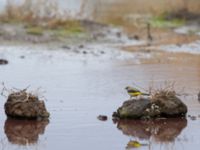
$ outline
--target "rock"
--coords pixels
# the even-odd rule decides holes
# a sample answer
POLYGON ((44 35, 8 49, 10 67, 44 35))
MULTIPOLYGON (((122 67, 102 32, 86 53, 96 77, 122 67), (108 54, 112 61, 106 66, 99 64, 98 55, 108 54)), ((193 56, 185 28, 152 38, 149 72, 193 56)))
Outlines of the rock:
POLYGON ((131 118, 136 119, 141 118, 144 114, 144 112, 147 107, 150 103, 150 100, 146 99, 142 99, 138 100, 131 100, 125 101, 121 107, 119 109, 118 107, 117 113, 116 111, 113 115, 113 117, 122 118, 131 118))
POLYGON ((84 45, 82 44, 78 46, 81 50, 82 49, 84 48, 84 45))
POLYGON ((162 93, 160 95, 156 95, 152 98, 154 99, 147 99, 131 100, 125 101, 121 107, 119 108, 118 108, 117 112, 113 113, 113 117, 123 119, 140 119, 159 118, 163 118, 178 117, 182 117, 186 115, 187 111, 187 106, 177 97, 173 94, 171 93, 168 95, 167 96, 162 93))
POLYGON ((62 48, 65 49, 70 49, 72 48, 66 45, 63 45, 62 48))
POLYGON ((134 35, 127 37, 131 40, 140 40, 140 37, 137 35, 134 35))
POLYGON ((119 38, 121 38, 122 34, 121 32, 116 32, 116 36, 119 38))
POLYGON ((176 96, 174 92, 166 92, 166 93, 162 91, 156 95, 154 97, 153 101, 149 107, 152 107, 153 105, 158 106, 158 108, 154 110, 158 110, 160 112, 159 115, 163 117, 181 117, 186 115, 187 111, 187 106, 176 96))
POLYGON ((23 59, 26 57, 23 55, 21 55, 20 58, 23 59))
POLYGON ((4 59, 0 59, 0 65, 3 65, 8 64, 8 61, 4 59))
POLYGON ((11 93, 8 97, 7 101, 4 106, 6 115, 9 117, 27 119, 35 119, 48 118, 50 114, 47 111, 45 106, 44 101, 39 100, 37 96, 35 96, 30 93, 28 93, 24 90, 20 91, 11 93))
POLYGON ((105 51, 100 51, 100 54, 105 54, 105 51))
POLYGON ((194 121, 195 120, 198 118, 195 116, 191 116, 190 119, 194 121))
POLYGON ((89 53, 86 51, 81 52, 84 54, 85 54, 89 53))
POLYGON ((107 116, 103 115, 99 115, 97 118, 101 121, 105 121, 109 118, 107 116))

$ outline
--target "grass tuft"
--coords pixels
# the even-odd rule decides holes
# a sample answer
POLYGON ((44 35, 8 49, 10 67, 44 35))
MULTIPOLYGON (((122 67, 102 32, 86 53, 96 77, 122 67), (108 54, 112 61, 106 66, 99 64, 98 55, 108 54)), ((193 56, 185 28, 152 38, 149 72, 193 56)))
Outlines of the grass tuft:
POLYGON ((44 31, 44 29, 40 27, 29 27, 26 29, 26 33, 32 35, 42 36, 44 31))
POLYGON ((159 28, 172 28, 179 27, 185 24, 185 20, 181 19, 175 19, 177 18, 169 20, 168 20, 161 16, 157 17, 153 17, 150 21, 150 25, 151 23, 152 27, 159 28))

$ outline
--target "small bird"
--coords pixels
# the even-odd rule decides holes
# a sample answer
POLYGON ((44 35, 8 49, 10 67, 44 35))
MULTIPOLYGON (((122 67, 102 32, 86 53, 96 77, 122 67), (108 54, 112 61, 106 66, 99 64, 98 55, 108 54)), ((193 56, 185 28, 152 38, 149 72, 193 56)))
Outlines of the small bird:
POLYGON ((200 91, 198 95, 198 99, 200 102, 200 91))
POLYGON ((142 95, 147 96, 151 95, 147 93, 143 93, 139 90, 135 88, 128 86, 124 89, 126 89, 128 94, 130 95, 130 99, 132 99, 132 97, 136 97, 142 95))

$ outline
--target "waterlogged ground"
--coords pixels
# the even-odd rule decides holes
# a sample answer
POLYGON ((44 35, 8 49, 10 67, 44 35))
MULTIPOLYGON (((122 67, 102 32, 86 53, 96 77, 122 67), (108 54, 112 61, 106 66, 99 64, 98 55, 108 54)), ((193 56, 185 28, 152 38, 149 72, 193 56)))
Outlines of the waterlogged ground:
POLYGON ((126 149, 127 143, 131 140, 136 140, 145 145, 137 149, 141 149, 165 150, 169 149, 180 150, 190 149, 197 150, 200 145, 199 139, 200 137, 199 129, 200 125, 200 105, 197 99, 197 94, 200 89, 200 73, 199 62, 188 64, 190 63, 168 63, 140 64, 140 55, 121 51, 107 49, 104 54, 94 55, 91 53, 76 53, 61 49, 56 51, 48 47, 26 46, 0 46, 0 57, 9 60, 9 65, 0 66, 0 81, 5 83, 8 89, 13 87, 22 89, 30 85, 30 90, 33 91, 39 87, 43 88, 39 93, 40 96, 45 96, 47 109, 51 114, 50 120, 37 122, 31 121, 20 121, 8 119, 6 117, 3 106, 6 100, 4 97, 1 97, 0 106, 1 117, 0 118, 0 149, 9 150, 22 149, 45 150, 54 150, 58 148, 64 148, 76 150, 81 149, 90 149, 121 150, 126 149), (176 82, 176 90, 187 94, 181 97, 187 105, 189 110, 187 119, 175 119, 151 121, 131 121, 133 122, 121 121, 115 124, 112 120, 112 114, 128 97, 124 89, 125 86, 135 83, 144 88, 147 88, 154 81, 154 86, 158 87, 166 81, 176 82), (108 116, 108 121, 102 122, 96 118, 100 114, 108 116), (45 89, 46 93, 41 92, 45 89), (116 54, 114 58, 112 54, 116 54))
MULTIPOLYGON (((13 88, 23 89, 29 86, 29 90, 38 95, 45 100, 46 106, 51 115, 49 121, 28 121, 9 119, 8 120, 4 112, 4 105, 6 98, 2 96, 0 102, 0 149, 5 150, 23 150, 27 149, 34 150, 42 150, 69 149, 76 150, 81 149, 112 150, 135 149, 126 145, 131 141, 139 141, 142 146, 136 149, 147 150, 185 150, 187 149, 198 150, 200 145, 200 134, 199 130, 200 126, 200 104, 197 99, 197 94, 200 90, 200 50, 199 25, 188 25, 168 31, 151 31, 153 40, 149 47, 147 42, 145 41, 147 37, 146 24, 142 24, 142 29, 126 28, 124 29, 127 35, 122 30, 92 22, 86 20, 86 26, 90 31, 89 37, 73 38, 66 39, 60 43, 55 41, 48 37, 28 35, 23 36, 23 26, 10 25, 6 24, 1 26, 1 30, 6 31, 0 38, 0 59, 6 59, 10 62, 6 65, 0 65, 0 82, 4 82, 5 86, 10 89, 13 88), (129 97, 124 89, 128 85, 135 83, 146 90, 152 85, 157 89, 166 82, 175 82, 175 90, 184 95, 179 97, 187 104, 188 109, 187 119, 164 119, 152 121, 120 121, 116 122, 112 120, 112 114, 129 97), (104 115, 108 116, 108 121, 101 121, 97 119, 97 115, 104 115), (118 50, 121 48, 125 51, 118 50)), ((137 10, 130 6, 130 0, 124 1, 122 6, 120 2, 111 0, 104 2, 97 0, 79 0, 75 2, 72 0, 65 1, 59 0, 59 6, 63 7, 75 15, 79 12, 83 11, 82 15, 88 19, 92 19, 115 24, 122 23, 130 25, 136 19, 142 17, 132 14, 135 12, 141 12, 137 5, 141 5, 139 1, 132 2, 137 10), (121 17, 117 19, 115 14, 119 14, 119 12, 123 12, 121 17)), ((142 8, 145 12, 152 8, 155 3, 149 2, 146 8, 142 8)), ((159 3, 155 8, 159 8, 158 13, 166 9, 164 5, 159 3)), ((195 2, 188 8, 195 11, 199 10, 195 2)), ((5 7, 5 0, 0 0, 0 11, 5 7)), ((176 2, 170 4, 176 8, 176 2)))

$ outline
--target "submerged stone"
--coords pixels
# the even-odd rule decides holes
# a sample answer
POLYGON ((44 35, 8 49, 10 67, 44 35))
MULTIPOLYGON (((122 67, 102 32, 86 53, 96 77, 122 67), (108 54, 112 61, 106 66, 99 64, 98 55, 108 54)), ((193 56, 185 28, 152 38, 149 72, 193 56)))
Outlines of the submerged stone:
POLYGON ((15 92, 11 93, 8 97, 7 101, 4 106, 6 115, 10 117, 26 119, 37 119, 48 118, 50 114, 49 113, 46 109, 44 102, 44 101, 39 100, 39 98, 38 97, 26 92, 25 90, 21 90, 23 91, 15 92))

